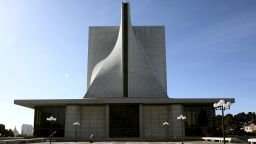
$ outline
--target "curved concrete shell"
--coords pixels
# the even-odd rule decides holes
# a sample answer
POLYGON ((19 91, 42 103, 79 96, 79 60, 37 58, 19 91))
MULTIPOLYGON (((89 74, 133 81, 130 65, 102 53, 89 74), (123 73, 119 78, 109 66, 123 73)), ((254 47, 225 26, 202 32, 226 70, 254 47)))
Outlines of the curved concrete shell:
POLYGON ((129 8, 129 3, 123 3, 121 16, 121 22, 117 37, 114 36, 116 27, 111 27, 99 28, 100 30, 96 27, 90 29, 90 33, 89 46, 89 55, 93 55, 89 58, 88 77, 88 90, 84 98, 115 98, 126 97, 133 98, 131 97, 140 98, 146 97, 157 98, 167 98, 166 85, 165 51, 164 27, 133 27, 131 24, 129 8), (103 44, 100 46, 95 46, 95 38, 102 37, 107 37, 110 36, 112 40, 106 38, 98 42, 103 44), (110 48, 104 48, 111 46, 110 41, 114 42, 113 39, 116 39, 115 43, 112 49, 110 48), (101 55, 102 57, 97 56, 97 54, 101 55), (97 31, 101 31, 101 33, 97 33, 97 31))

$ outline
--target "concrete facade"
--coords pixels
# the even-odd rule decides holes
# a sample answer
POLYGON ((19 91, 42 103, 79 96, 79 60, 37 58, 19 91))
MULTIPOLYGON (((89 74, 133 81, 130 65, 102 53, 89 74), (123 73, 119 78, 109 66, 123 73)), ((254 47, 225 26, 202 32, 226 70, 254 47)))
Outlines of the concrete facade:
POLYGON ((21 129, 21 135, 32 136, 33 136, 33 126, 29 124, 22 124, 21 129))
POLYGON ((90 27, 89 30, 88 71, 87 80, 88 88, 84 98, 120 98, 124 97, 137 98, 144 98, 148 97, 157 98, 168 98, 167 93, 166 75, 165 38, 165 30, 164 26, 140 26, 134 27, 131 23, 129 8, 129 4, 123 4, 121 22, 120 27, 90 27), (123 10, 125 5, 128 7, 126 11, 123 10), (127 55, 126 60, 124 60, 125 55, 127 55), (127 66, 126 70, 122 69, 127 66), (123 16, 127 13, 127 17, 123 16), (127 37, 126 41, 123 37, 127 37), (127 88, 123 88, 125 84, 127 88), (127 94, 123 93, 127 90, 127 94), (128 61, 125 64, 124 61, 128 61))
MULTIPOLYGON (((177 120, 177 116, 184 113, 184 106, 195 106, 199 107, 202 105, 211 105, 215 102, 222 98, 208 99, 151 99, 92 99, 60 100, 15 100, 15 103, 23 106, 33 108, 36 110, 38 106, 48 108, 59 106, 59 107, 64 106, 65 112, 65 118, 63 119, 65 122, 64 129, 64 133, 63 137, 67 140, 75 140, 75 128, 73 124, 76 121, 80 123, 77 130, 77 139, 84 140, 89 138, 90 134, 93 134, 95 139, 113 139, 109 134, 111 130, 110 125, 110 105, 124 105, 131 104, 139 106, 139 136, 130 138, 131 139, 143 139, 147 140, 158 139, 177 138, 181 137, 182 128, 185 136, 186 127, 182 127, 181 122, 177 120), (165 121, 169 123, 169 126, 165 127, 162 125, 165 121)), ((234 99, 224 99, 228 101, 234 102, 234 99)))
MULTIPOLYGON (((77 121, 80 122, 77 131, 77 135, 79 139, 88 139, 92 133, 95 138, 109 138, 109 105, 91 105, 87 106, 75 105, 66 105, 65 130, 65 139, 75 139, 75 128, 72 124, 77 121)), ((140 138, 146 139, 155 138, 160 138, 181 137, 181 122, 177 120, 177 116, 182 113, 182 105, 178 105, 176 104, 172 105, 168 105, 164 104, 165 105, 140 104, 140 121, 139 119, 140 127, 140 138), (165 127, 161 124, 166 121, 171 123, 169 127, 165 127)))
POLYGON ((77 135, 79 139, 85 139, 89 138, 91 134, 95 135, 95 137, 100 138, 106 138, 107 136, 106 129, 107 125, 106 116, 106 107, 105 105, 97 106, 87 106, 71 105, 67 105, 66 108, 65 128, 65 138, 68 139, 73 139, 75 138, 76 130, 73 124, 75 122, 79 122, 80 124, 77 129, 77 135))
POLYGON ((163 127, 162 123, 166 121, 168 121, 168 105, 143 105, 143 116, 142 120, 143 126, 142 132, 143 130, 143 137, 148 138, 156 138, 163 137, 161 138, 167 137, 167 132, 165 127, 163 127))
MULTIPOLYGON (((75 138, 75 134, 76 132, 75 133, 76 130, 73 124, 75 122, 80 122, 81 120, 81 109, 79 105, 68 105, 66 106, 65 119, 65 138, 70 139, 75 138)), ((78 126, 78 138, 81 138, 81 128, 82 127, 78 126)))

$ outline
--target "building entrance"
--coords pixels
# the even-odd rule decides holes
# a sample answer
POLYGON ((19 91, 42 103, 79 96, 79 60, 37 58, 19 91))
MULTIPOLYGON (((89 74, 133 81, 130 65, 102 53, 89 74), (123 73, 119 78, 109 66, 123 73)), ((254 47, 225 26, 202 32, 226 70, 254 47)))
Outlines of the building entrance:
POLYGON ((110 105, 109 112, 109 123, 110 137, 115 138, 122 137, 120 138, 131 137, 139 137, 139 105, 110 105))

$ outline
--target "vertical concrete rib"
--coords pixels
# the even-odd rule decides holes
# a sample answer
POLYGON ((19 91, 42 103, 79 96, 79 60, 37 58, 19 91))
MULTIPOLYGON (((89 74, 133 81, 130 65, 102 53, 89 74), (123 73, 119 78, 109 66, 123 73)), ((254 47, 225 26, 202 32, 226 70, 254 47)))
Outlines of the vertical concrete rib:
POLYGON ((139 121, 140 131, 139 129, 140 133, 140 138, 143 138, 144 137, 143 132, 143 106, 141 103, 139 106, 139 121))
POLYGON ((106 136, 104 137, 109 138, 109 105, 106 105, 106 136))
POLYGON ((128 97, 128 25, 129 19, 128 21, 129 15, 129 4, 127 3, 122 3, 122 58, 123 74, 123 97, 128 97))

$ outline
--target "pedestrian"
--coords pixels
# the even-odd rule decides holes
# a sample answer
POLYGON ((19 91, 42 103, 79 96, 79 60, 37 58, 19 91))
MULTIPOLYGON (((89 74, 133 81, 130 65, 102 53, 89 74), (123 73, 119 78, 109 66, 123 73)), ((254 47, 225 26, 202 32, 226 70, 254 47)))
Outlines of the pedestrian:
POLYGON ((90 136, 90 143, 93 143, 93 139, 94 135, 92 133, 90 136))

